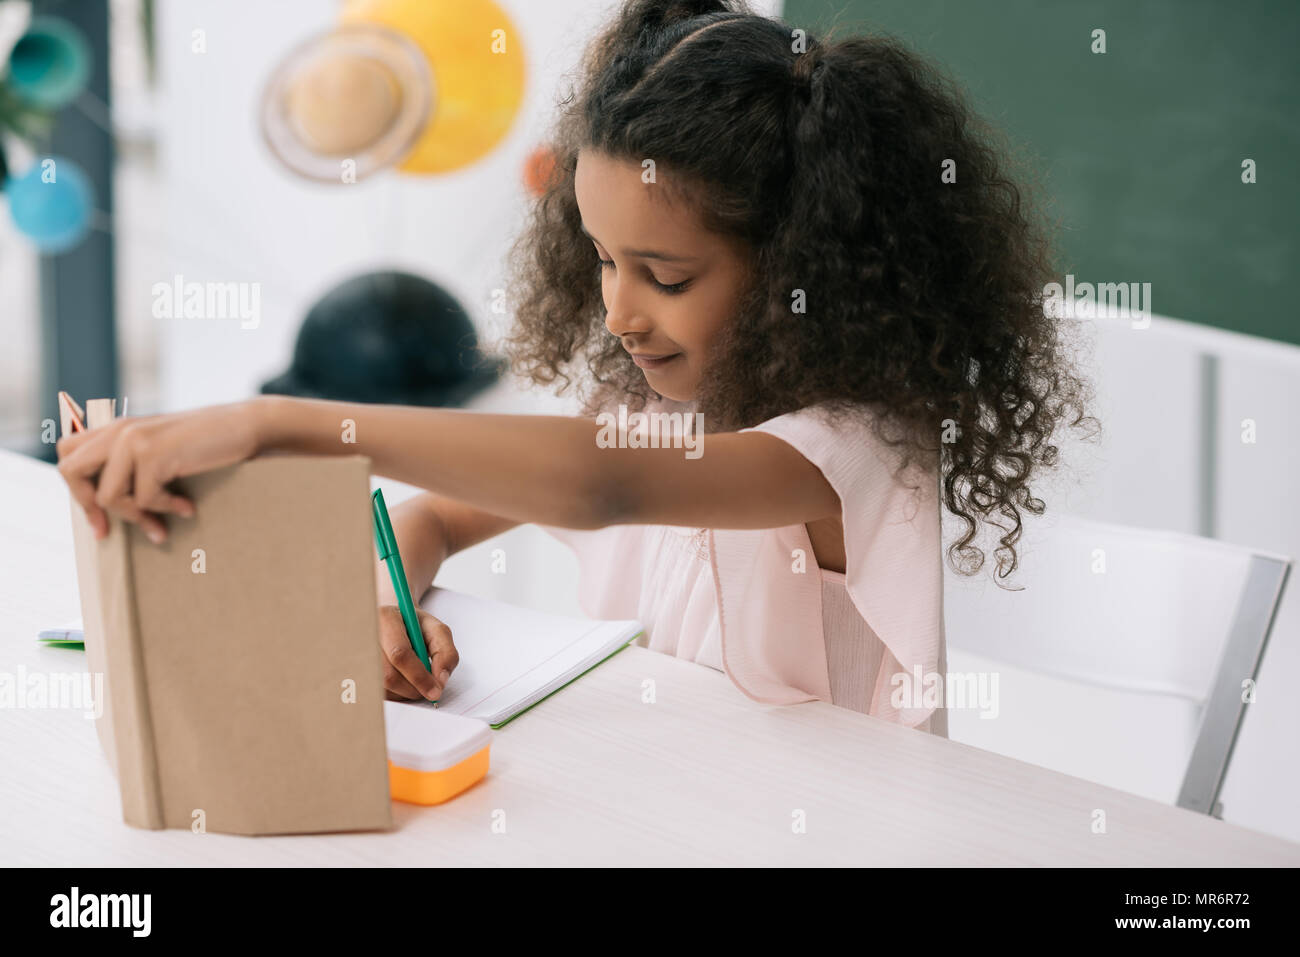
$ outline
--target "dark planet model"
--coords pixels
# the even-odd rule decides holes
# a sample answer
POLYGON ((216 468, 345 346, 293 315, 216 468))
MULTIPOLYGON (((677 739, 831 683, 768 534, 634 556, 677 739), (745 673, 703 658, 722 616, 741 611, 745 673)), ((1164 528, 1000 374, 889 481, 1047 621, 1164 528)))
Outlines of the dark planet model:
POLYGON ((441 287, 425 279, 403 272, 379 272, 351 278, 332 289, 311 308, 301 325, 290 370, 262 384, 261 393, 372 403, 458 407, 498 380, 505 362, 481 354, 472 322, 461 304, 441 287))

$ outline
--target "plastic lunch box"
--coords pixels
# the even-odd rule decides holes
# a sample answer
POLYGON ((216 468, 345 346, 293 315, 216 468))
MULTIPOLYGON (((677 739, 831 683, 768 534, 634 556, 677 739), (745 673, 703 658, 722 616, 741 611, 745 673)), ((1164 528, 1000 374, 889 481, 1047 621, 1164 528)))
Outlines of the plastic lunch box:
POLYGON ((385 700, 384 705, 391 799, 429 806, 442 803, 471 787, 485 776, 488 770, 492 730, 485 721, 439 711, 430 707, 385 700))

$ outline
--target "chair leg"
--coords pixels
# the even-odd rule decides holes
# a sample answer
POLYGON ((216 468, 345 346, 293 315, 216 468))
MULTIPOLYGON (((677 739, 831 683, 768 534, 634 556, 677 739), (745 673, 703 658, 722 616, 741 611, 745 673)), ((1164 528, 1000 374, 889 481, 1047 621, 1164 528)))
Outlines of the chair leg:
POLYGON ((1227 639, 1224 645, 1210 692, 1202 708, 1198 731, 1177 801, 1177 806, 1211 815, 1225 778, 1246 708, 1246 698, 1242 691, 1244 679, 1257 680, 1261 660, 1287 580, 1291 562, 1257 554, 1252 556, 1246 580, 1227 639))

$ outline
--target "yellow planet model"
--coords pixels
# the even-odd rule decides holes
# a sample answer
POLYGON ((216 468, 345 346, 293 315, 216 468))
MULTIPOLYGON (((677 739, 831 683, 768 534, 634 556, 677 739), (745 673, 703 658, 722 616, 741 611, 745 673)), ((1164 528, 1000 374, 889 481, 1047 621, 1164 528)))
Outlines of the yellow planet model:
POLYGON ((399 31, 422 50, 432 71, 435 100, 431 122, 397 168, 406 173, 429 174, 449 172, 471 164, 490 152, 507 134, 522 103, 526 78, 522 38, 500 6, 490 0, 347 0, 342 17, 343 24, 375 24, 399 31))

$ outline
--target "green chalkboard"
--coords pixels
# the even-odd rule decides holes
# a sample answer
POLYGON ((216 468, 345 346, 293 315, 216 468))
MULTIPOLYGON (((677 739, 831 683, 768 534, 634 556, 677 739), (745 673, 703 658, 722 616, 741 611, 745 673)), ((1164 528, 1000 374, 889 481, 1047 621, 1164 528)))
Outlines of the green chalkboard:
POLYGON ((844 0, 785 0, 783 19, 816 35, 889 32, 934 60, 957 80, 978 112, 1006 134, 1036 174, 1047 214, 1059 224, 1056 239, 1060 267, 1081 282, 1151 282, 1151 311, 1158 314, 1300 345, 1300 319, 1295 284, 1300 258, 1300 163, 1300 0, 844 0), (1243 160, 1256 161, 1256 184, 1242 184, 1243 160), (1105 30, 1106 53, 1092 53, 1094 28, 1105 30))

